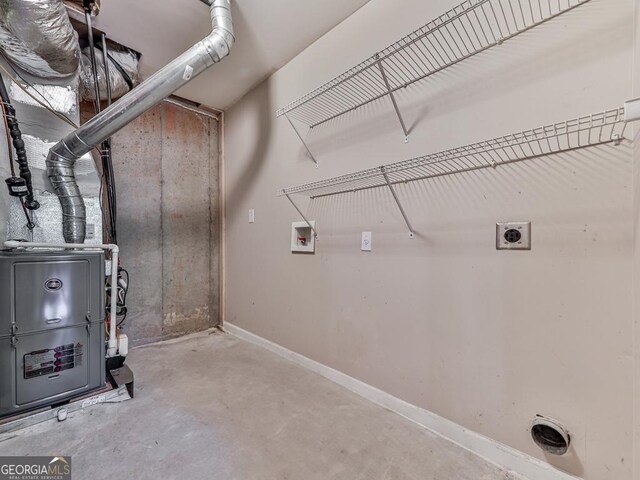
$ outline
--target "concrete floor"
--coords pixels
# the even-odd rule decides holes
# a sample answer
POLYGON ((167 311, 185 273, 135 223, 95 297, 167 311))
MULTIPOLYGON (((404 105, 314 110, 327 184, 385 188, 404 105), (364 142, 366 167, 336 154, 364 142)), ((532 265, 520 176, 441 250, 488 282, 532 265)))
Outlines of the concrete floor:
POLYGON ((74 480, 125 478, 130 479, 282 480, 373 479, 460 480, 507 480, 510 475, 467 451, 311 372, 258 347, 226 334, 206 333, 131 351, 128 361, 136 376, 136 398, 123 404, 95 406, 71 415, 64 423, 50 422, 20 432, 0 443, 0 455, 72 455, 74 480))

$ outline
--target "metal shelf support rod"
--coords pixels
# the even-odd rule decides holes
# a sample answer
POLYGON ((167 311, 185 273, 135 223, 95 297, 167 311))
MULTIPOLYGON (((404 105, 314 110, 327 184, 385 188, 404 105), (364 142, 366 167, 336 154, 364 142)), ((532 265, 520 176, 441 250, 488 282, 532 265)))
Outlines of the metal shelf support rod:
POLYGON ((387 174, 384 166, 379 168, 381 168, 381 172, 387 185, 390 190, 395 201, 400 211, 409 230, 409 238, 414 238, 414 231, 404 209, 396 193, 392 183, 391 183, 387 174))
POLYGON ((407 143, 409 138, 409 134, 393 92, 380 58, 379 54, 376 55, 377 64, 380 70, 381 75, 397 115, 402 128, 405 135, 405 143, 407 143))
POLYGON ((316 240, 320 239, 315 229, 306 217, 295 203, 291 198, 289 194, 287 194, 285 195, 290 202, 302 218, 307 224, 310 228, 313 233, 316 240))
POLYGON ((318 163, 315 157, 311 151, 300 133, 290 118, 288 114, 284 114, 293 129, 305 148, 309 155, 311 159, 317 167, 318 163))

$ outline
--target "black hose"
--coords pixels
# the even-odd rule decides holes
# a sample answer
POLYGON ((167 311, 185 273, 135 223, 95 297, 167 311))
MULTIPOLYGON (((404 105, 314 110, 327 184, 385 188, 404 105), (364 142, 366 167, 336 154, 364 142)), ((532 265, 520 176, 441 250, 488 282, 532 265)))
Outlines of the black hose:
POLYGON ((112 102, 112 97, 110 77, 109 61, 109 57, 107 44, 106 39, 106 35, 103 31, 101 34, 102 51, 103 55, 103 62, 106 81, 107 106, 110 106, 112 102))
POLYGON ((37 210, 41 206, 34 198, 31 173, 28 162, 25 146, 16 116, 15 110, 11 103, 3 78, 0 75, 0 97, 4 105, 4 110, 11 137, 13 141, 13 145, 15 149, 19 168, 20 177, 25 180, 27 189, 27 194, 25 198, 25 205, 28 210, 37 210))
POLYGON ((101 109, 101 100, 98 79, 98 73, 94 41, 90 7, 87 6, 87 2, 85 2, 85 19, 88 31, 88 37, 90 56, 91 66, 94 82, 95 108, 97 113, 100 113, 101 109))
MULTIPOLYGON (((110 138, 101 143, 101 155, 102 167, 105 178, 107 203, 109 215, 108 228, 111 243, 117 244, 117 233, 116 229, 117 213, 115 182, 111 151, 111 145, 110 138)), ((96 113, 100 113, 101 109, 101 97, 98 79, 98 70, 96 57, 91 14, 93 6, 93 2, 89 0, 84 0, 85 18, 88 31, 88 39, 90 55, 91 67, 94 83, 95 104, 94 104, 96 113)), ((103 62, 105 73, 108 105, 111 105, 111 90, 108 66, 108 52, 106 42, 106 36, 103 32, 102 37, 103 62)))
MULTIPOLYGON (((110 234, 112 242, 117 244, 117 219, 116 186, 112 160, 111 139, 109 138, 103 142, 102 146, 103 154, 103 170, 105 173, 105 179, 107 187, 107 199, 109 211, 110 223, 110 234)), ((109 55, 106 39, 106 34, 102 32, 101 37, 104 70, 106 81, 107 106, 110 106, 112 102, 112 95, 110 82, 109 55)))
POLYGON ((106 188, 106 198, 109 215, 108 228, 109 234, 111 238, 111 243, 117 244, 117 232, 116 228, 117 216, 116 193, 111 150, 110 139, 102 143, 102 165, 106 188))

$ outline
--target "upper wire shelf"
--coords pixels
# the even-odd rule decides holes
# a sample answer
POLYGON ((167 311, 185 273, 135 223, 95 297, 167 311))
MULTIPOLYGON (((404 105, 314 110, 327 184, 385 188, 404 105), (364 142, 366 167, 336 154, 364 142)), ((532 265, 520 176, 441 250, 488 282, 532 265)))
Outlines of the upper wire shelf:
POLYGON ((386 96, 390 96, 406 137, 408 132, 394 96, 397 91, 488 49, 590 1, 586 0, 467 0, 459 5, 320 87, 277 111, 277 117, 285 115, 313 128, 386 96))
POLYGON ((368 169, 324 180, 281 189, 277 192, 279 196, 286 196, 302 216, 302 213, 290 197, 294 194, 306 195, 312 199, 339 194, 383 187, 389 187, 413 238, 413 229, 394 188, 399 184, 488 168, 492 168, 511 163, 610 143, 619 144, 623 138, 627 122, 640 119, 640 99, 628 102, 622 107, 528 130, 407 160, 368 169))

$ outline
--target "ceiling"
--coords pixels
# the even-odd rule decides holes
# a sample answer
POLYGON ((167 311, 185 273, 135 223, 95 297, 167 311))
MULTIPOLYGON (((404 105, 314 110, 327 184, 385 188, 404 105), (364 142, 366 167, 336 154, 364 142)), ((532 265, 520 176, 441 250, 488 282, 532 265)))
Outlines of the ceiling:
MULTIPOLYGON (((179 96, 211 107, 223 109, 229 107, 255 86, 289 61, 313 42, 353 13, 370 0, 231 0, 237 41, 229 57, 201 75, 177 92, 179 96)), ((173 0, 169 1, 151 0, 103 0, 99 16, 95 20, 95 27, 106 32, 111 39, 143 53, 141 71, 145 78, 166 64, 209 33, 211 29, 208 6, 198 0, 173 0)))

